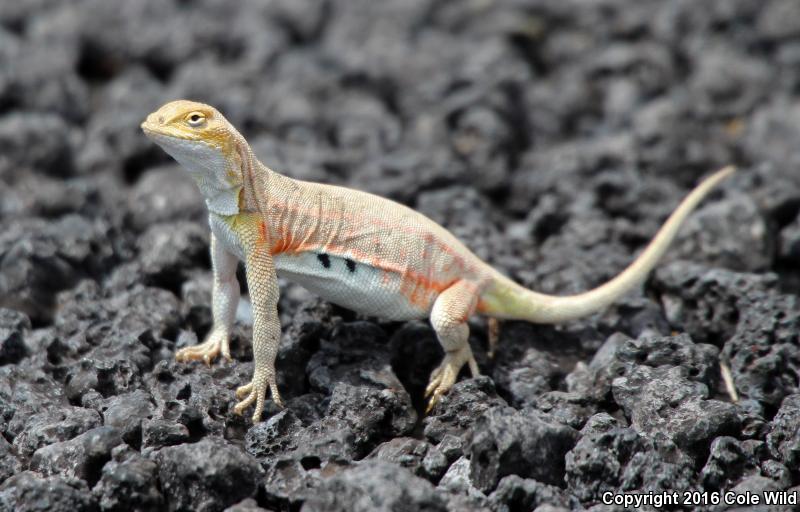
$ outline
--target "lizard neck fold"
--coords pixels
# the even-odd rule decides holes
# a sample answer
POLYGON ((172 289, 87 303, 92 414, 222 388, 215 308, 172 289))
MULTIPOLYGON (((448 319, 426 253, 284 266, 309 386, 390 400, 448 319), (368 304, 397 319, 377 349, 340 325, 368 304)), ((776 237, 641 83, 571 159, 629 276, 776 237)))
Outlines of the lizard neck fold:
POLYGON ((238 186, 223 190, 217 189, 210 189, 204 190, 201 185, 200 188, 204 195, 207 208, 209 212, 224 216, 235 215, 240 213, 239 199, 241 186, 238 186))

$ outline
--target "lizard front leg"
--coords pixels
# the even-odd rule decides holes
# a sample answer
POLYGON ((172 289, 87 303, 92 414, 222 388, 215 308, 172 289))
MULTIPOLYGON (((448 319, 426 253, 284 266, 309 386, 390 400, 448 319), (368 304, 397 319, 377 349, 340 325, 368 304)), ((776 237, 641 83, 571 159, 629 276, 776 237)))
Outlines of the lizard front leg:
POLYGON ((279 291, 275 269, 270 252, 264 242, 257 242, 251 247, 247 249, 245 262, 246 276, 252 305, 254 322, 253 327, 254 374, 250 383, 237 389, 236 395, 241 401, 235 405, 234 411, 239 415, 255 402, 253 423, 260 421, 263 410, 267 390, 270 388, 273 400, 279 407, 283 405, 277 386, 275 364, 281 332, 277 309, 279 291))
POLYGON ((176 354, 176 360, 181 362, 196 360, 202 360, 208 365, 221 353, 226 360, 230 360, 229 338, 240 296, 240 288, 236 277, 237 257, 225 249, 212 232, 211 239, 211 255, 213 274, 212 306, 213 326, 203 343, 181 349, 176 354))

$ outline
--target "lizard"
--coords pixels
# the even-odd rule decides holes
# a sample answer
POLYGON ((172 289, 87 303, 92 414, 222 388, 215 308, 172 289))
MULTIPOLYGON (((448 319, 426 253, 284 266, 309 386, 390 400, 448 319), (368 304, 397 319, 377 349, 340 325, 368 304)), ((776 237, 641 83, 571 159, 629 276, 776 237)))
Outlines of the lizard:
POLYGON ((716 185, 736 170, 728 165, 699 183, 680 203, 639 256, 617 276, 588 292, 567 296, 548 295, 527 289, 480 259, 446 229, 415 210, 392 200, 351 188, 294 179, 274 171, 260 162, 243 136, 218 110, 208 104, 176 99, 147 116, 140 126, 146 135, 185 168, 203 194, 209 215, 212 276, 212 328, 202 343, 176 351, 177 361, 201 360, 209 364, 219 355, 230 361, 229 340, 241 291, 236 276, 238 262, 243 260, 253 313, 252 341, 254 366, 252 381, 236 389, 234 412, 241 415, 254 404, 253 422, 260 422, 268 390, 275 405, 284 406, 277 385, 275 364, 281 332, 278 316, 279 276, 303 286, 328 301, 363 314, 394 320, 428 319, 445 353, 441 364, 432 371, 425 393, 429 411, 452 387, 465 364, 474 377, 480 373, 469 344, 469 319, 475 315, 488 316, 490 338, 496 337, 498 320, 519 320, 537 323, 559 323, 583 317, 604 309, 646 277, 674 239, 682 222, 716 185))

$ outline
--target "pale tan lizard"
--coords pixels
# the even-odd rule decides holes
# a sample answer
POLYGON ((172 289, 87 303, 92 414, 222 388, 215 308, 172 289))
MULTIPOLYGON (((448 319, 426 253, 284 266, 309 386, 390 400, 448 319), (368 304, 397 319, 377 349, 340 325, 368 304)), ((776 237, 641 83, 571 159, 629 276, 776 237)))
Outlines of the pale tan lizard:
POLYGON ((253 310, 254 375, 251 382, 235 391, 240 401, 233 409, 239 414, 255 403, 253 421, 260 421, 268 388, 276 405, 283 405, 276 384, 275 362, 280 336, 277 306, 279 293, 277 275, 298 283, 327 300, 358 312, 395 320, 428 318, 445 352, 444 360, 433 372, 425 394, 430 397, 429 408, 452 387, 464 363, 474 376, 480 373, 468 343, 468 319, 477 313, 491 318, 490 333, 496 337, 497 319, 516 319, 542 323, 555 323, 583 317, 606 307, 647 275, 675 236, 682 221, 714 186, 735 170, 728 166, 703 181, 684 199, 640 256, 615 278, 589 292, 571 296, 550 296, 525 289, 482 261, 446 229, 404 205, 362 191, 292 179, 275 172, 258 161, 244 137, 212 106, 180 99, 162 106, 140 125, 146 134, 181 164, 195 180, 205 198, 209 213, 213 275, 213 328, 204 343, 180 350, 175 356, 180 361, 203 360, 208 363, 219 354, 230 360, 229 337, 240 292, 235 273, 238 260, 244 261, 253 310))

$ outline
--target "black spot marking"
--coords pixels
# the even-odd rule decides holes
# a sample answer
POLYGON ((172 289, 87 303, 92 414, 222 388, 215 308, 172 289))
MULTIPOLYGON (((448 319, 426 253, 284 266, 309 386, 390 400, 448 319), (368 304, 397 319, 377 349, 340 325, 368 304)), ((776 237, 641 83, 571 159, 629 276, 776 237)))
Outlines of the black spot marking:
POLYGON ((317 257, 323 266, 323 267, 327 269, 330 268, 331 264, 329 256, 325 253, 320 253, 317 257))
POLYGON ((345 261, 347 268, 348 269, 350 273, 354 273, 356 268, 356 262, 350 259, 348 257, 345 261))

